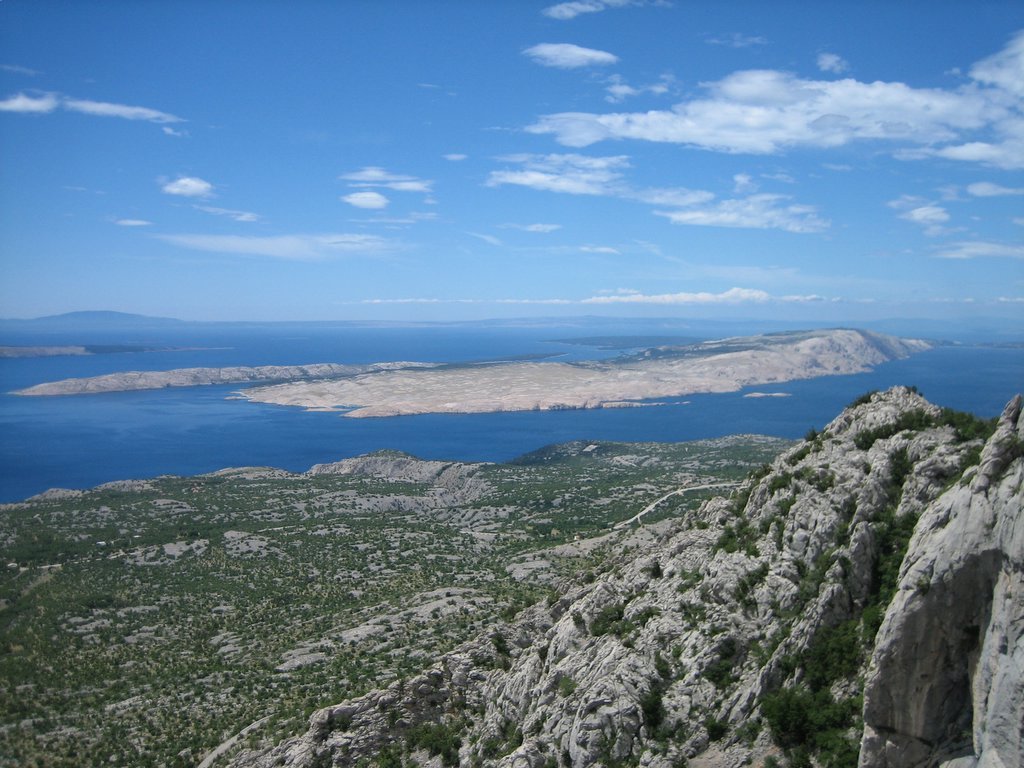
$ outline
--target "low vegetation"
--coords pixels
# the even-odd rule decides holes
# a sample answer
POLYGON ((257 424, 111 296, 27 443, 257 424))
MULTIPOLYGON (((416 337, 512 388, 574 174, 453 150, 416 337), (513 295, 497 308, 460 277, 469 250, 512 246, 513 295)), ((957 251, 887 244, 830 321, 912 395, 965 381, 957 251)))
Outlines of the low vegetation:
MULTIPOLYGON (((267 470, 113 484, 87 492, 58 493, 2 507, 0 531, 0 766, 194 765, 224 740, 259 722, 241 743, 275 740, 301 732, 313 710, 414 675, 438 655, 471 637, 488 633, 499 664, 508 662, 509 641, 492 627, 534 601, 552 598, 563 579, 599 572, 606 556, 600 545, 586 543, 665 494, 681 487, 736 481, 787 445, 781 440, 731 439, 675 445, 570 444, 546 449, 508 465, 490 465, 447 485, 364 472, 302 476, 267 470)), ((461 737, 455 722, 410 732, 410 744, 452 764, 461 737)), ((648 524, 696 507, 712 490, 670 497, 643 519, 648 524)), ((630 611, 605 618, 607 630, 623 639, 654 614, 630 611)), ((381 753, 382 766, 402 759, 400 750, 381 753)), ((571 696, 576 683, 564 677, 558 694, 571 696)), ((657 720, 658 707, 652 698, 648 715, 657 720)))

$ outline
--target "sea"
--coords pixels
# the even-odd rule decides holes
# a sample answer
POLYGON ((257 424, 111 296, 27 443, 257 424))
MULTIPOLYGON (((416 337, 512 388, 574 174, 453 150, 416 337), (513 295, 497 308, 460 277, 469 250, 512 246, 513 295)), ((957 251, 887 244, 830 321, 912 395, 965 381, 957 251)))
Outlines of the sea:
MULTIPOLYGON (((147 346, 153 351, 111 352, 89 356, 0 358, 0 502, 18 501, 51 488, 88 488, 113 480, 207 473, 228 467, 269 466, 294 471, 383 449, 399 450, 424 459, 505 462, 550 444, 571 441, 677 442, 739 434, 761 434, 797 439, 813 427, 819 430, 860 394, 897 385, 914 385, 932 402, 988 418, 998 415, 1014 394, 1024 390, 1024 347, 973 343, 946 344, 909 358, 884 364, 871 372, 752 387, 734 393, 689 395, 655 407, 485 414, 426 415, 360 419, 245 401, 232 396, 242 384, 60 397, 20 397, 11 391, 48 381, 131 370, 166 370, 175 368, 399 361, 465 362, 543 358, 562 361, 608 358, 632 351, 628 344, 665 343, 673 338, 662 326, 623 328, 528 324, 370 327, 342 324, 227 324, 215 326, 172 324, 139 330, 93 330, 88 333, 17 330, 0 333, 0 345, 106 344, 147 346), (636 340, 609 346, 607 337, 625 332, 636 340), (754 392, 786 395, 778 397, 744 397, 754 392)), ((693 333, 679 331, 679 342, 692 341, 693 333)))

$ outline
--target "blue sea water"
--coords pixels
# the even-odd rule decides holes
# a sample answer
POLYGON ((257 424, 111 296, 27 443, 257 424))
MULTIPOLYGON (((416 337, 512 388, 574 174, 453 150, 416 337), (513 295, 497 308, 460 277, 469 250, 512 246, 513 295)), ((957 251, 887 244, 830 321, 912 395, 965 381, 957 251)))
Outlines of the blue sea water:
MULTIPOLYGON (((184 348, 174 351, 0 360, 0 471, 0 501, 18 500, 52 487, 83 488, 118 479, 203 473, 231 466, 274 466, 294 471, 379 449, 398 449, 423 458, 475 461, 505 461, 552 443, 574 440, 679 441, 755 432, 794 439, 829 422, 849 402, 866 391, 913 383, 933 402, 986 417, 996 416, 1014 394, 1024 388, 1024 353, 1021 349, 974 346, 945 346, 857 375, 821 378, 724 394, 687 396, 685 404, 643 408, 356 419, 229 399, 237 385, 49 398, 18 397, 5 393, 40 382, 126 370, 160 370, 185 367, 329 362, 362 363, 390 360, 463 361, 507 358, 522 355, 558 355, 560 360, 603 357, 618 353, 550 340, 592 334, 539 328, 225 328, 200 332, 154 331, 130 342, 184 348), (749 391, 783 392, 789 397, 744 398, 749 391)), ((61 344, 70 340, 24 337, 4 343, 61 344)), ((88 343, 125 343, 123 335, 111 339, 92 337, 88 343)))

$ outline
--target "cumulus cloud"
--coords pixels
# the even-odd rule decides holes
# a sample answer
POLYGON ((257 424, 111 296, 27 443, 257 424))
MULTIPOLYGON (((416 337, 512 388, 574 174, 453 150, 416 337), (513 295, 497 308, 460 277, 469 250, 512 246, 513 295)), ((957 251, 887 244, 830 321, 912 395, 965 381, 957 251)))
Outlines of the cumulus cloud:
POLYGON ((97 116, 114 117, 131 120, 139 120, 157 123, 174 123, 183 122, 183 118, 151 108, 73 98, 53 93, 43 93, 36 95, 28 95, 24 93, 19 93, 0 102, 0 111, 41 114, 51 113, 59 108, 69 111, 97 116))
POLYGON ((118 219, 113 222, 119 226, 132 227, 142 227, 149 226, 153 223, 151 221, 139 219, 118 219))
POLYGON ((978 258, 1003 258, 1024 259, 1024 245, 1015 244, 1011 245, 999 243, 980 241, 961 241, 944 247, 935 254, 938 258, 957 260, 966 260, 978 258))
POLYGON ((839 147, 857 139, 899 139, 934 143, 955 138, 959 129, 979 128, 984 124, 985 100, 979 94, 956 94, 934 89, 914 89, 901 83, 862 83, 852 80, 828 81, 804 80, 788 73, 766 70, 736 72, 717 82, 704 85, 710 97, 683 102, 671 110, 602 114, 574 112, 545 115, 525 130, 537 134, 551 134, 565 146, 582 147, 607 139, 630 139, 681 144, 728 153, 772 154, 793 146, 839 147))
POLYGON ((251 212, 228 209, 217 207, 196 205, 195 209, 215 215, 228 217, 238 222, 251 223, 259 221, 261 217, 256 214, 251 212))
POLYGON ((468 155, 461 153, 451 153, 443 155, 444 159, 455 162, 461 161, 467 159, 468 155))
MULTIPOLYGON (((838 147, 857 141, 882 140, 897 144, 897 156, 906 159, 934 157, 973 162, 1009 169, 1024 168, 1024 108, 1024 32, 1019 32, 1005 49, 970 68, 971 82, 955 89, 916 88, 901 82, 808 79, 778 70, 749 70, 735 72, 719 80, 702 84, 703 93, 668 110, 637 112, 563 112, 544 115, 525 129, 534 134, 549 134, 566 147, 584 147, 604 140, 625 139, 678 144, 725 153, 773 154, 794 147, 838 147)), ((824 58, 823 63, 835 69, 842 62, 824 58)))
POLYGON ((1009 196, 1020 195, 1024 195, 1024 188, 1010 188, 990 182, 978 182, 967 185, 967 192, 972 195, 978 197, 1009 196))
POLYGON ((618 57, 608 52, 579 46, 567 43, 540 43, 524 50, 523 54, 531 58, 534 62, 545 66, 565 69, 609 65, 618 62, 618 57))
POLYGON ((790 202, 790 197, 777 194, 756 194, 743 198, 723 200, 710 205, 675 211, 654 211, 658 215, 663 216, 676 224, 735 228, 778 229, 793 233, 811 233, 823 231, 829 227, 829 222, 819 217, 814 207, 790 202))
POLYGON ((212 184, 198 177, 189 177, 185 176, 163 184, 162 189, 164 193, 178 196, 206 198, 213 195, 214 187, 212 184))
POLYGON ((355 207, 365 209, 381 209, 386 208, 390 201, 386 196, 374 191, 364 191, 362 192, 355 192, 341 197, 341 200, 355 207))
POLYGON ((257 256, 288 260, 309 261, 322 260, 342 256, 374 255, 393 250, 396 244, 377 236, 364 234, 300 234, 273 236, 256 236, 179 234, 175 235, 158 235, 159 239, 178 246, 194 250, 232 255, 257 256))
POLYGON ((849 64, 838 55, 833 53, 824 52, 817 55, 817 67, 823 72, 827 72, 835 74, 841 74, 849 69, 849 64))
POLYGON ((60 101, 56 94, 46 93, 35 96, 31 96, 24 93, 19 93, 0 101, 0 111, 31 114, 43 114, 51 112, 58 108, 60 101))

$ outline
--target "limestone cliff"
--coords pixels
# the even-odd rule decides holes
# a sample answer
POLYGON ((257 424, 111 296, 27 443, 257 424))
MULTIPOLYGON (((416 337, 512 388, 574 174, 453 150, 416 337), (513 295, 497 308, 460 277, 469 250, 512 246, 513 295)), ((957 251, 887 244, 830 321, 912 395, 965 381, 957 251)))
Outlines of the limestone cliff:
POLYGON ((682 518, 655 543, 639 530, 623 535, 622 556, 586 583, 567 583, 559 595, 441 658, 425 674, 313 714, 307 733, 280 745, 236 755, 235 766, 464 765, 523 766, 669 766, 812 765, 835 767, 1021 766, 1024 697, 1022 468, 1020 399, 1008 406, 994 434, 982 443, 982 425, 933 406, 911 390, 898 388, 863 399, 754 476, 731 498, 714 499, 682 518))

